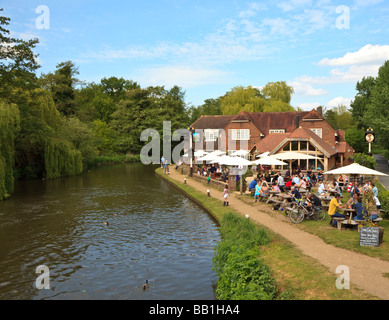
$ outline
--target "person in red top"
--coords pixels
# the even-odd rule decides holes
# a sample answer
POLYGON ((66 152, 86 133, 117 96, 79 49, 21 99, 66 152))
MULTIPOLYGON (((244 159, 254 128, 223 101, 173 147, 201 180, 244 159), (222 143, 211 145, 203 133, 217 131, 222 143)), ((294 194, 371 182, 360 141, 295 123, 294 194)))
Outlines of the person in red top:
POLYGON ((288 190, 290 190, 292 186, 292 181, 290 180, 285 184, 285 188, 288 190))

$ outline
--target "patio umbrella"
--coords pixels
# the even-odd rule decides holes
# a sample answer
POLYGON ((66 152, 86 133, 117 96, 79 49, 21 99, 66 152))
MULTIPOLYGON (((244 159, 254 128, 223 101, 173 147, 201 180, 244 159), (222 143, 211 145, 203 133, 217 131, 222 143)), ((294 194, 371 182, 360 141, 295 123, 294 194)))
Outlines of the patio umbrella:
POLYGON ((252 164, 252 162, 243 158, 236 156, 230 156, 224 155, 226 156, 221 156, 214 159, 211 163, 219 163, 223 165, 240 166, 251 166, 252 164))
POLYGON ((272 155, 270 156, 272 157, 281 160, 289 160, 308 159, 319 159, 321 158, 298 152, 290 151, 288 152, 284 152, 272 155))
POLYGON ((324 174, 342 174, 359 175, 380 176, 388 176, 387 174, 368 168, 357 163, 353 163, 353 164, 325 172, 324 174))
POLYGON ((264 156, 259 159, 252 162, 252 164, 257 165, 261 164, 262 165, 287 165, 287 163, 279 160, 273 157, 268 156, 264 156))
POLYGON ((270 156, 280 160, 290 160, 290 173, 292 168, 291 164, 294 160, 303 159, 307 160, 312 159, 319 159, 321 158, 298 152, 291 151, 287 152, 284 152, 272 155, 270 156))
POLYGON ((242 156, 242 155, 244 156, 248 154, 250 152, 247 150, 238 150, 233 152, 232 152, 231 156, 242 156))

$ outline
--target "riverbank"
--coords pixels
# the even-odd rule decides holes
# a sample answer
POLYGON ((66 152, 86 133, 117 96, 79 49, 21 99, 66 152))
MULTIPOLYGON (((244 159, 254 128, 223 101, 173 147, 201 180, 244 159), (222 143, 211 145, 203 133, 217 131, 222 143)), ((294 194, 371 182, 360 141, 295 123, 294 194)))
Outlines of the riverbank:
MULTIPOLYGON (((272 236, 271 244, 263 248, 263 256, 266 262, 270 266, 279 286, 288 291, 289 299, 339 299, 343 300, 356 299, 371 299, 375 296, 382 299, 389 299, 389 279, 384 275, 389 273, 389 262, 385 261, 331 245, 326 243, 317 236, 300 229, 283 219, 281 215, 275 216, 275 212, 269 211, 262 207, 250 205, 239 199, 240 195, 233 193, 230 198, 230 208, 241 215, 249 214, 252 221, 268 229, 272 236), (350 271, 351 288, 347 290, 338 290, 335 285, 337 276, 336 268, 341 265, 347 266, 350 271)), ((222 192, 207 185, 185 176, 171 166, 170 175, 166 176, 160 169, 155 172, 160 176, 174 183, 185 192, 201 197, 201 201, 212 198, 218 201, 223 209, 222 202, 222 192), (211 197, 206 196, 209 188, 211 197), (186 184, 182 183, 186 177, 186 184)))

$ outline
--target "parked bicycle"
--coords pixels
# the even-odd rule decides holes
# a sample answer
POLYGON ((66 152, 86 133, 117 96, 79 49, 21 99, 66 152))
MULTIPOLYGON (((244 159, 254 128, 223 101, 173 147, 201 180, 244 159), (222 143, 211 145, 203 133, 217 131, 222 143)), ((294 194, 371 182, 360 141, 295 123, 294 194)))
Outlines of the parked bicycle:
POLYGON ((309 207, 300 199, 295 199, 295 205, 289 211, 289 217, 292 222, 298 224, 296 223, 301 223, 304 219, 306 217, 310 217, 317 221, 321 221, 325 219, 326 215, 326 211, 321 207, 317 207, 313 206, 309 207))

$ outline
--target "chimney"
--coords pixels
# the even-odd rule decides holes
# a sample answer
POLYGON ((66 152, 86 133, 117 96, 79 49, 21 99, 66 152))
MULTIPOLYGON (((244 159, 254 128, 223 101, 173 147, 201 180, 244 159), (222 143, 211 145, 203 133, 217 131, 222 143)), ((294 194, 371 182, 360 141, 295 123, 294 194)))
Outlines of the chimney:
POLYGON ((323 115, 322 112, 322 106, 318 106, 316 110, 321 116, 323 115))

